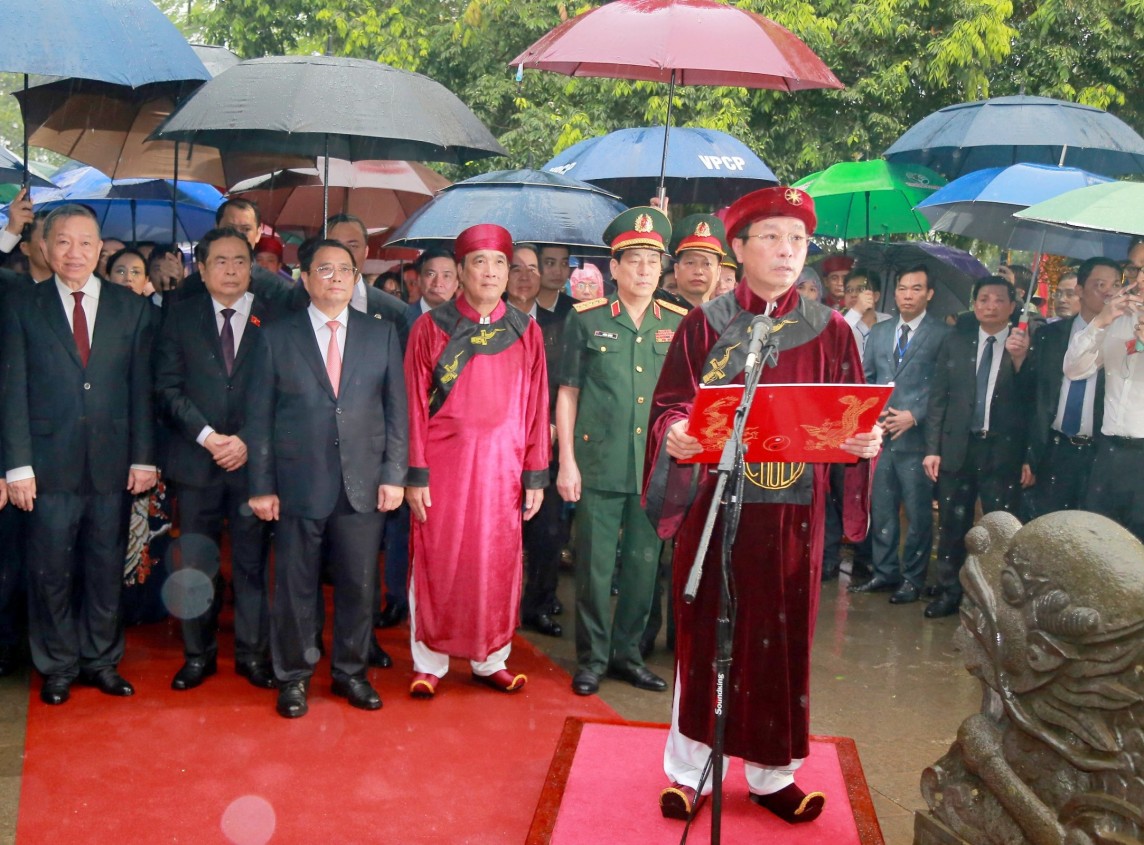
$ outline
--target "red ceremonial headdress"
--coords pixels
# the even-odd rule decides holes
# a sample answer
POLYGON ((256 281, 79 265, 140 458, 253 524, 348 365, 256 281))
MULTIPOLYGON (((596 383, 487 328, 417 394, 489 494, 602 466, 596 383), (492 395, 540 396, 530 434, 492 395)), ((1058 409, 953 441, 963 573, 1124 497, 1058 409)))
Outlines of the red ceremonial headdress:
POLYGON ((851 257, 839 255, 832 255, 823 260, 820 266, 823 274, 830 274, 836 272, 845 272, 849 273, 856 261, 851 257))
POLYGON ((803 190, 791 187, 777 186, 754 191, 740 198, 727 210, 725 219, 727 235, 731 240, 740 237, 751 224, 763 219, 775 217, 790 217, 802 220, 805 224, 808 235, 813 233, 817 223, 813 198, 803 190))
POLYGON ((253 251, 256 254, 265 252, 272 253, 281 261, 284 255, 284 245, 280 238, 272 234, 263 234, 257 243, 253 251))
POLYGON ((470 227, 461 232, 457 237, 454 244, 454 259, 460 263, 470 253, 481 250, 493 250, 503 253, 507 260, 511 262, 513 254, 513 242, 511 234, 504 228, 495 224, 479 224, 470 227))

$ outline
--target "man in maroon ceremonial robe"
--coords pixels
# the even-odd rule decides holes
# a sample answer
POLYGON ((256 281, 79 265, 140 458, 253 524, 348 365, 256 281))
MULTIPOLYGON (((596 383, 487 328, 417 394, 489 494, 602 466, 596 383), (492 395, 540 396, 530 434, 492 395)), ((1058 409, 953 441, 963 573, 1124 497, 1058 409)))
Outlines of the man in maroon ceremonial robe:
POLYGON ((522 522, 538 512, 548 480, 550 441, 547 382, 543 336, 535 320, 502 301, 512 257, 512 238, 504 228, 486 223, 462 231, 453 246, 463 294, 420 317, 412 327, 405 361, 410 417, 410 464, 406 495, 413 515, 410 606, 412 652, 415 674, 410 690, 414 697, 432 698, 452 656, 470 659, 474 680, 504 692, 518 692, 528 679, 505 668, 520 607, 522 571, 522 522))
MULTIPOLYGON (((663 815, 684 819, 696 808, 700 774, 709 757, 713 726, 715 631, 719 586, 721 520, 716 524, 695 603, 681 599, 716 483, 708 468, 677 462, 701 452, 698 440, 688 432, 688 418, 700 384, 743 383, 750 324, 755 315, 766 313, 774 319, 771 337, 779 349, 777 365, 762 370, 763 383, 862 383, 864 370, 850 328, 837 312, 799 296, 796 285, 816 222, 812 198, 799 189, 776 187, 750 193, 727 211, 726 228, 743 276, 736 288, 692 311, 683 321, 670 348, 653 398, 645 473, 645 499, 662 538, 676 535, 674 585, 675 593, 677 677, 672 724, 663 760, 671 785, 660 794, 663 815), (694 478, 699 488, 689 508, 683 499, 694 478)), ((827 464, 747 464, 741 522, 732 552, 732 590, 736 603, 732 667, 721 697, 727 712, 725 753, 743 758, 752 800, 789 822, 811 821, 820 814, 826 796, 804 792, 794 783, 794 772, 809 752, 809 656, 819 593, 827 464)), ((844 450, 869 459, 880 449, 881 433, 877 428, 845 440, 844 450)))

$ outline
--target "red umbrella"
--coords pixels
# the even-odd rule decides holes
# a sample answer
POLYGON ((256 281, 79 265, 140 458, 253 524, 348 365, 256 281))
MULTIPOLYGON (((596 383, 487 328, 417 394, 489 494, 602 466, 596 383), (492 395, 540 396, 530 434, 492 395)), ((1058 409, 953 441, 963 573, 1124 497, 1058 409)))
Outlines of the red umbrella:
MULTIPOLYGON (((758 14, 712 0, 615 0, 558 25, 512 61, 513 66, 542 69, 573 76, 618 78, 669 83, 667 127, 670 126, 674 85, 706 85, 772 89, 788 91, 845 87, 815 53, 790 31, 758 14)), ((664 149, 665 162, 668 138, 665 130, 664 149)))

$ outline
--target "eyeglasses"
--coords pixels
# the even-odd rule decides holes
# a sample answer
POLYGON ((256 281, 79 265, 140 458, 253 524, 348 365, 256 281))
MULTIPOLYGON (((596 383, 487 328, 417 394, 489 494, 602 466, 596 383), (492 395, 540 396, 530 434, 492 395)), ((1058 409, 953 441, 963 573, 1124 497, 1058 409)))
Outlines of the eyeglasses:
POLYGON ((323 264, 314 268, 314 273, 320 278, 324 280, 329 280, 335 277, 335 275, 344 277, 349 276, 356 276, 357 272, 357 268, 351 265, 343 264, 323 264))
POLYGON ((760 239, 766 246, 774 247, 784 240, 795 248, 800 248, 805 247, 809 239, 807 236, 798 234, 781 235, 777 233, 762 233, 758 234, 747 235, 745 239, 760 239))
POLYGON ((1133 279, 1144 273, 1144 267, 1133 265, 1126 265, 1123 270, 1123 274, 1125 278, 1133 279))

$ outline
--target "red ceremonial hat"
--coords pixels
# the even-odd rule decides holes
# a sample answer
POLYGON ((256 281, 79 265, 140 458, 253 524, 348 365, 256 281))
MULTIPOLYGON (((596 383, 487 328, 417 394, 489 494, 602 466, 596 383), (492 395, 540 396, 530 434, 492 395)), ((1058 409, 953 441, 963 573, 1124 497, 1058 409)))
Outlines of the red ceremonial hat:
POLYGON ((836 272, 850 272, 855 263, 855 259, 851 257, 840 255, 832 255, 823 260, 820 265, 821 270, 823 274, 828 274, 836 272))
POLYGON ((470 227, 461 232, 457 237, 454 244, 454 259, 460 263, 470 253, 481 250, 494 250, 503 253, 510 262, 513 254, 513 242, 511 234, 504 228, 495 224, 479 224, 470 227))
POLYGON ((805 224, 808 236, 814 232, 817 222, 813 198, 802 189, 791 187, 777 186, 757 190, 742 197, 727 209, 725 220, 728 239, 736 239, 753 223, 763 219, 775 217, 790 217, 802 220, 805 224))
POLYGON ((262 234, 253 251, 256 254, 266 252, 275 254, 282 261, 284 254, 284 245, 281 239, 272 234, 262 234))

